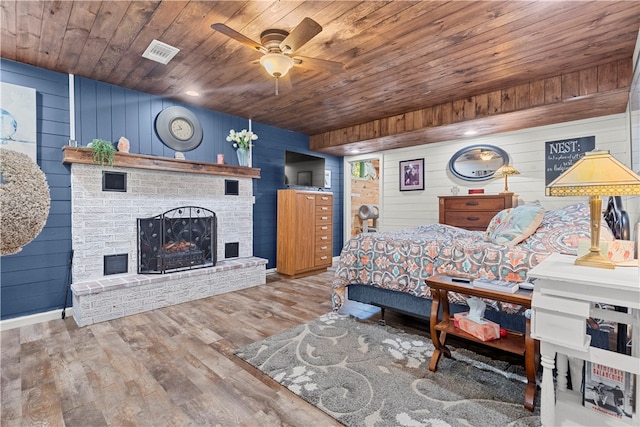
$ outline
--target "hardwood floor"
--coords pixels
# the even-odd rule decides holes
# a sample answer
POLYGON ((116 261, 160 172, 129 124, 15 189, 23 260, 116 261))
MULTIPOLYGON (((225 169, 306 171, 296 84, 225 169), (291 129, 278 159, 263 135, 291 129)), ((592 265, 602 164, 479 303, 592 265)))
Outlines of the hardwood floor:
MULTIPOLYGON (((1 426, 49 425, 54 426, 211 426, 337 426, 341 424, 295 395, 233 354, 237 348, 272 335, 331 311, 330 295, 333 271, 298 279, 287 279, 277 274, 268 275, 264 285, 80 328, 71 317, 1 332, 1 426)), ((385 317, 389 325, 428 337, 429 323, 388 311, 385 317)))
POLYGON ((71 317, 5 331, 1 335, 1 425, 104 426, 181 426, 185 425, 256 426, 332 426, 340 424, 234 355, 235 349, 310 320, 331 311, 330 295, 333 271, 295 280, 284 279, 276 274, 269 275, 265 285, 80 328, 71 317))

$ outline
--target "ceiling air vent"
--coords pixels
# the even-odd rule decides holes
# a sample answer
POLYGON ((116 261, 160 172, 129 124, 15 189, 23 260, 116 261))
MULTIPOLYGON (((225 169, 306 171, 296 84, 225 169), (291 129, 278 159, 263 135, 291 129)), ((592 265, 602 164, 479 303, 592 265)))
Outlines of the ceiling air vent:
POLYGON ((146 58, 163 64, 166 64, 181 50, 172 46, 154 39, 149 45, 145 51, 142 56, 146 58))

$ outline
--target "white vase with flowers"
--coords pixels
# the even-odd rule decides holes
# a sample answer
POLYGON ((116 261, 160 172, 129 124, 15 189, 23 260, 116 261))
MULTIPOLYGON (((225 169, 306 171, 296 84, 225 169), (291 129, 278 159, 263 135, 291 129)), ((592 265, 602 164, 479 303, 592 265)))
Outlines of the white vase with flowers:
POLYGON ((236 150, 237 155, 240 166, 250 166, 250 150, 254 145, 252 141, 258 140, 258 135, 249 130, 244 129, 237 133, 234 129, 231 129, 228 136, 226 137, 226 141, 231 142, 236 150))

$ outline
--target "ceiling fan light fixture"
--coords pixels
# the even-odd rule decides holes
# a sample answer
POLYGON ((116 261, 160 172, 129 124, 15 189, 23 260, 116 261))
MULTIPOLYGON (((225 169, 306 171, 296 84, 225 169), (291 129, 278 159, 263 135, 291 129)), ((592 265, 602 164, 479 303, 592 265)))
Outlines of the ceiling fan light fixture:
POLYGON ((294 63, 293 59, 291 57, 278 53, 267 53, 260 58, 260 63, 266 70, 271 76, 278 78, 285 76, 292 67, 293 67, 294 63))
POLYGON ((490 150, 481 150, 479 154, 480 159, 484 161, 489 161, 493 159, 494 157, 494 152, 490 150))

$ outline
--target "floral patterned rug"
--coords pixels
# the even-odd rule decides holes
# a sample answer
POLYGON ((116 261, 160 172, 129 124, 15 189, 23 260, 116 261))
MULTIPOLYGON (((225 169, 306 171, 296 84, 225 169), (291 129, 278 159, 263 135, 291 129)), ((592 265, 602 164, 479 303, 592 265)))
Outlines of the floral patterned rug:
POLYGON ((427 370, 433 347, 430 339, 331 312, 312 321, 239 349, 236 354, 297 394, 347 426, 465 426, 540 426, 538 401, 533 414, 522 407, 526 380, 523 368, 502 362, 496 362, 471 352, 459 349, 452 351, 452 359, 442 358, 435 373, 427 370))

